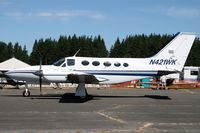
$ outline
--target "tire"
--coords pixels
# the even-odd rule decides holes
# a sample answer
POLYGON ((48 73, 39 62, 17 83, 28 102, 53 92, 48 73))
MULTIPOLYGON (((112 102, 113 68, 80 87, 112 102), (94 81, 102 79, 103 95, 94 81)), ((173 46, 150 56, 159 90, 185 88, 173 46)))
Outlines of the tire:
POLYGON ((30 91, 23 91, 23 96, 25 97, 29 97, 30 95, 30 91))

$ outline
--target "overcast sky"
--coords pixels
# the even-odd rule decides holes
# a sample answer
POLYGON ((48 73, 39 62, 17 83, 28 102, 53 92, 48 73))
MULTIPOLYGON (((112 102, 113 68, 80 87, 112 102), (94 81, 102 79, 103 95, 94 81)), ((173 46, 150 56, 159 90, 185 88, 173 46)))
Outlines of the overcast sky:
POLYGON ((127 35, 156 33, 157 34, 174 34, 180 31, 196 32, 199 36, 200 32, 200 0, 0 0, 0 41, 16 43, 17 42, 26 46, 30 53, 35 39, 46 38, 53 38, 58 39, 60 35, 71 35, 75 34, 80 35, 94 36, 101 35, 104 39, 108 50, 113 45, 117 37, 121 39, 125 38, 127 35))

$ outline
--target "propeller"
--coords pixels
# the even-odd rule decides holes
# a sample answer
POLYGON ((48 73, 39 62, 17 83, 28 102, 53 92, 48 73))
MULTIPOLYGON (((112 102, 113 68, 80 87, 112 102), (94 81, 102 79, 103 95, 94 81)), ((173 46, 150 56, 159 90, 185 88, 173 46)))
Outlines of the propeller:
POLYGON ((40 57, 40 63, 39 70, 35 71, 33 74, 39 77, 39 82, 40 92, 40 96, 42 93, 42 79, 43 75, 42 64, 42 59, 40 57))
POLYGON ((43 74, 42 67, 42 59, 40 57, 40 61, 39 74, 39 80, 40 92, 40 96, 42 93, 42 78, 43 74))

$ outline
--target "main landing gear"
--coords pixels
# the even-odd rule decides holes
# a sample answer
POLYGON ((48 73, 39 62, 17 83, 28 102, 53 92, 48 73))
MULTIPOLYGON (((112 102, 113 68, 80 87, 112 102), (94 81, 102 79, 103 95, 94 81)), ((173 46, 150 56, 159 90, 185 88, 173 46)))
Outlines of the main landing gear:
POLYGON ((88 95, 87 91, 85 87, 85 83, 79 83, 77 89, 76 87, 76 91, 75 96, 78 97, 82 98, 82 99, 87 97, 88 95))

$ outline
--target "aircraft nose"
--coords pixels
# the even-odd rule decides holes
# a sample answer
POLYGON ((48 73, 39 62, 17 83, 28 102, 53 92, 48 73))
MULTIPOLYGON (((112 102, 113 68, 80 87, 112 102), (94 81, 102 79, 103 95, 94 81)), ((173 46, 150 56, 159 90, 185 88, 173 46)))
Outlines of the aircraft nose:
POLYGON ((22 80, 23 76, 24 77, 23 73, 13 70, 6 72, 5 75, 12 79, 18 80, 22 80))
POLYGON ((3 74, 7 75, 6 76, 10 77, 16 72, 10 71, 7 72, 3 74))

